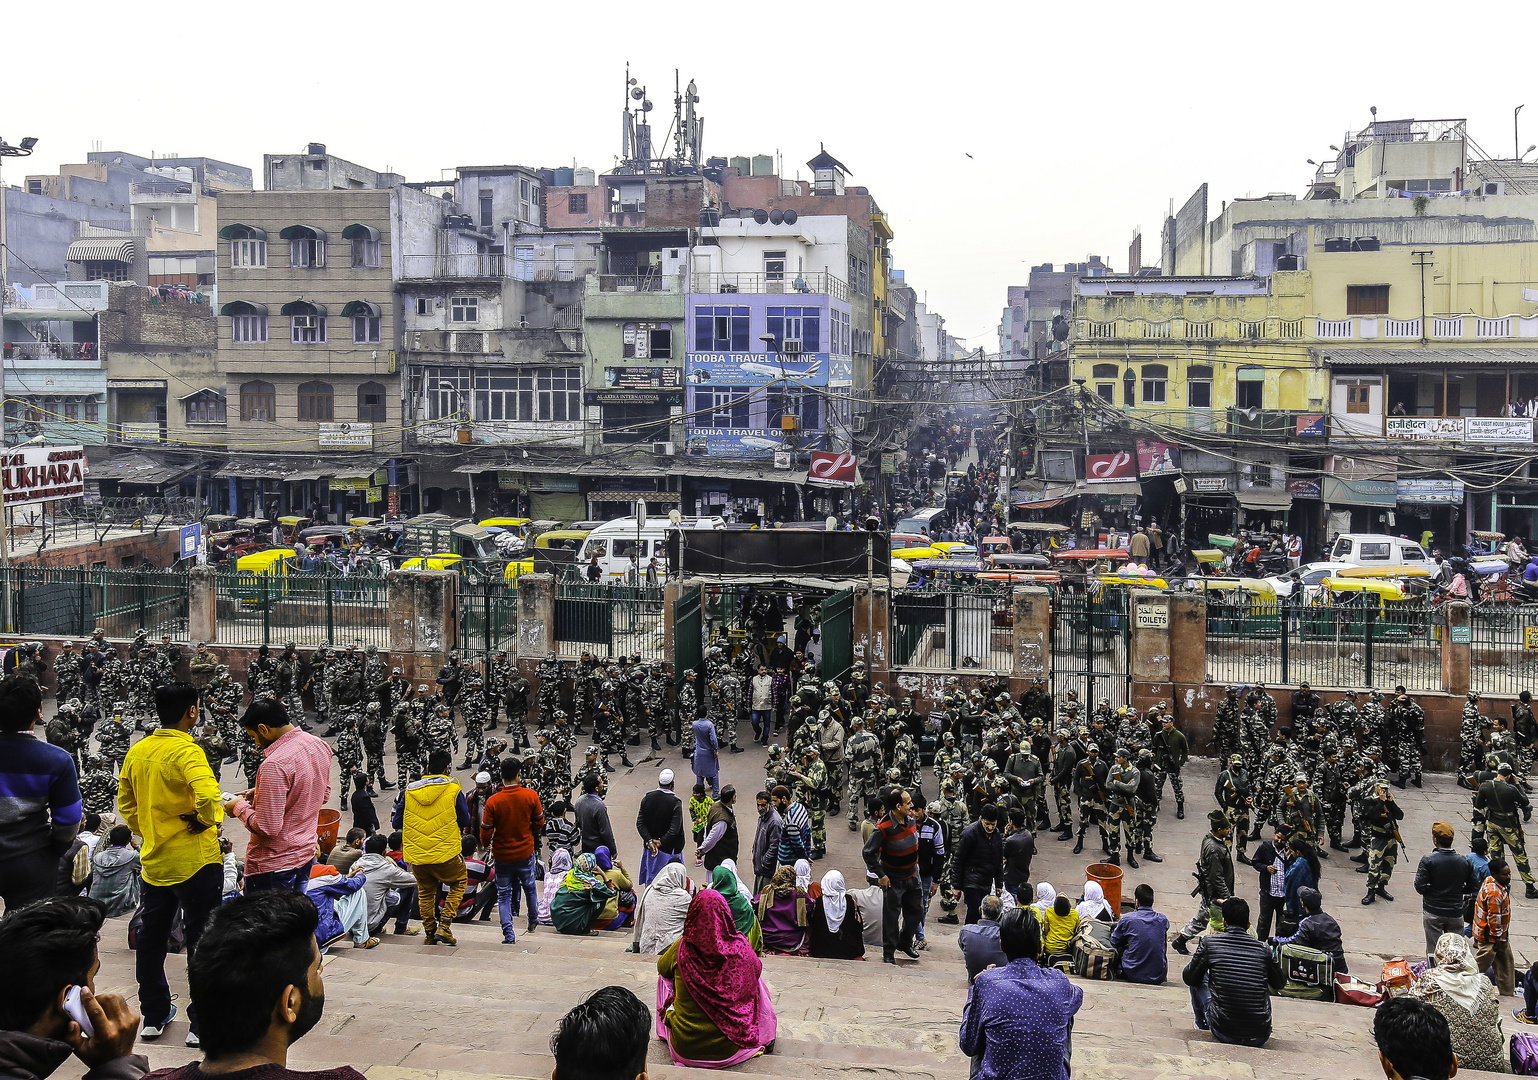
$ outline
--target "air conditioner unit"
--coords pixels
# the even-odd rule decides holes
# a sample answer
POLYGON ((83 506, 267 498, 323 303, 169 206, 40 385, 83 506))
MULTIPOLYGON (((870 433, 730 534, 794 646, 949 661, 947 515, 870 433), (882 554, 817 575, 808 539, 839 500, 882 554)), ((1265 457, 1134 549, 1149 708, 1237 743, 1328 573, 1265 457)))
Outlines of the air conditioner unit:
POLYGON ((1494 181, 1492 182, 1485 182, 1482 186, 1482 194, 1486 196, 1502 196, 1506 194, 1506 183, 1503 181, 1494 181))
POLYGON ((786 340, 782 345, 781 351, 787 355, 794 354, 800 354, 802 351, 802 342, 799 340, 786 340))
POLYGON ((653 443, 653 453, 662 456, 674 456, 676 452, 675 442, 670 441, 653 443))
POLYGON ((867 417, 863 414, 852 417, 852 430, 855 432, 862 432, 866 429, 867 417))

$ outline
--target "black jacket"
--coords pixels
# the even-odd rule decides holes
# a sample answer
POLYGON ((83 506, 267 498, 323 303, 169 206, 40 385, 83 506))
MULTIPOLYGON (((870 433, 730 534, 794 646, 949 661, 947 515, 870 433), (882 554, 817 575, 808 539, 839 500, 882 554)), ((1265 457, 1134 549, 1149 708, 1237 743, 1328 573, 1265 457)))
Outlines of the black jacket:
POLYGON ((1265 840, 1258 846, 1250 857, 1252 864, 1258 875, 1260 895, 1265 896, 1269 895, 1270 877, 1266 870, 1267 866, 1274 865, 1284 869, 1286 861, 1285 855, 1277 850, 1272 840, 1265 840))
MULTIPOLYGON (((44 1080, 72 1057, 72 1048, 65 1042, 43 1038, 19 1031, 0 1031, 0 1078, 7 1080, 44 1080)), ((84 1072, 84 1080, 138 1080, 149 1071, 147 1057, 135 1054, 118 1058, 84 1072)))
POLYGON ((1003 848, 1001 831, 996 828, 992 834, 987 833, 979 820, 966 827, 962 832, 954 858, 953 879, 959 888, 978 888, 989 891, 1003 882, 1002 858, 1003 848))
POLYGON ((1443 917, 1462 918, 1464 896, 1477 892, 1478 884, 1474 869, 1466 857, 1450 848, 1436 848, 1420 859, 1414 881, 1414 887, 1422 897, 1423 909, 1425 913, 1443 917))
POLYGON ((682 852, 684 844, 682 802, 676 794, 659 788, 647 793, 641 801, 636 821, 636 826, 643 845, 653 840, 660 840, 660 851, 676 854, 682 852))
POLYGON ((1031 864, 1036 851, 1036 846, 1033 834, 1027 829, 1023 828, 1009 835, 1003 842, 1002 848, 1004 888, 1013 894, 1020 886, 1029 882, 1031 864))
POLYGON ((1235 928, 1212 934, 1202 940, 1182 974, 1183 981, 1190 986, 1205 985, 1211 996, 1206 1018, 1212 1028, 1231 1037, 1269 1036, 1271 1032, 1271 1007, 1268 988, 1281 989, 1285 982, 1285 975, 1269 946, 1250 936, 1246 930, 1235 928))

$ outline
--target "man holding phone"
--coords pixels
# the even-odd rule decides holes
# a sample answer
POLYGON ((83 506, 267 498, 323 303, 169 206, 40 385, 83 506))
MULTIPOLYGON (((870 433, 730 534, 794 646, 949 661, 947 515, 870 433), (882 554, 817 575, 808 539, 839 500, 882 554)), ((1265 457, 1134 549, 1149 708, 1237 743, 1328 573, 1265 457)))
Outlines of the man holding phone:
POLYGON ((0 980, 0 1075, 47 1078, 75 1054, 88 1068, 84 1080, 138 1080, 148 1072, 147 1058, 132 1053, 141 1020, 120 994, 95 995, 94 979, 100 965, 96 943, 106 916, 105 904, 85 897, 56 898, 7 912, 0 922, 0 970, 29 973, 28 977, 0 980))

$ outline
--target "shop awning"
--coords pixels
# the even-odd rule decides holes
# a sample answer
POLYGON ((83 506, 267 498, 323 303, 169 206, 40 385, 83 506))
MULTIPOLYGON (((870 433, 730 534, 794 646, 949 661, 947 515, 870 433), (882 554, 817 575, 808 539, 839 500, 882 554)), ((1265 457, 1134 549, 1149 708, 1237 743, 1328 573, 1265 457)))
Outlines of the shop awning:
POLYGON ((129 455, 91 463, 91 477, 92 481, 114 480, 122 484, 159 486, 179 480, 197 469, 197 464, 172 464, 142 455, 129 455))
POLYGON ((367 316, 375 318, 381 317, 381 309, 379 305, 365 300, 354 300, 346 304, 341 311, 342 317, 347 318, 358 316, 367 316))
POLYGON ((77 262, 94 261, 108 261, 124 263, 131 263, 135 257, 136 241, 131 237, 119 238, 94 238, 73 241, 68 247, 66 257, 67 261, 77 262))
POLYGON ((354 223, 346 226, 342 231, 342 238, 349 240, 355 240, 359 239, 375 241, 380 241, 380 233, 378 229, 361 223, 354 223))
POLYGON ((1246 509, 1264 511, 1283 511, 1289 509, 1292 503, 1292 494, 1284 489, 1253 488, 1242 490, 1235 495, 1240 506, 1246 509))
POLYGON ((1538 344, 1528 347, 1453 348, 1413 348, 1329 349, 1328 365, 1333 368, 1350 367, 1398 367, 1408 365, 1495 365, 1532 364, 1538 361, 1538 344))
POLYGON ((1039 482, 1018 485, 1013 488, 1011 495, 1013 505, 1017 507, 1045 508, 1056 505, 1064 499, 1070 497, 1075 493, 1074 484, 1070 482, 1039 482))
POLYGON ((1135 480, 1092 483, 1079 482, 1074 492, 1079 495, 1098 495, 1105 496, 1142 495, 1142 489, 1141 483, 1135 480))
POLYGON ((220 314, 227 316, 237 316, 252 315, 264 317, 268 315, 268 309, 266 305, 242 300, 236 300, 221 306, 220 314))
POLYGON ((594 502, 616 502, 633 503, 643 498, 649 503, 680 503, 680 493, 661 491, 591 491, 586 494, 586 498, 594 502))

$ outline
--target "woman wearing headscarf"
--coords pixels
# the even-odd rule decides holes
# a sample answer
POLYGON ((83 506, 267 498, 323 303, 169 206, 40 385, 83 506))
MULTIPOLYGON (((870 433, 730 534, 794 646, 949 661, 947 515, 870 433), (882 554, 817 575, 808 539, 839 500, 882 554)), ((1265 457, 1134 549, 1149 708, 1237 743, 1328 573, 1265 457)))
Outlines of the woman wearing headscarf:
POLYGON ((751 898, 753 895, 753 891, 744 880, 734 859, 729 858, 723 860, 720 865, 730 870, 736 880, 738 889, 744 897, 751 898))
POLYGON ((1077 907, 1080 920, 1097 919, 1107 922, 1115 922, 1115 916, 1109 904, 1105 899, 1102 887, 1097 881, 1087 881, 1085 887, 1083 899, 1077 907))
POLYGON ((811 904, 808 920, 808 950, 811 957, 824 959, 864 959, 863 927, 859 906, 848 896, 845 879, 839 870, 830 870, 822 877, 820 894, 811 904))
POLYGON ((619 860, 613 858, 607 846, 599 846, 593 854, 599 872, 613 894, 595 920, 593 930, 618 930, 628 925, 636 907, 636 896, 633 890, 633 883, 619 860))
POLYGON ((737 928, 729 902, 716 884, 722 870, 719 866, 713 874, 713 888, 699 892, 691 902, 681 937, 664 951, 656 964, 659 974, 656 1015, 657 1035, 668 1042, 672 1063, 697 1068, 729 1068, 772 1049, 778 1023, 762 974, 762 962, 737 928))
POLYGON ((615 899, 615 891, 608 883, 598 865, 594 853, 583 853, 576 858, 572 868, 563 879, 551 905, 551 919, 559 933, 576 935, 587 934, 595 929, 595 923, 601 916, 610 901, 615 899))
POLYGON ((713 870, 710 887, 721 895, 728 905, 736 928, 750 943, 754 952, 761 955, 763 951, 763 944, 761 930, 748 895, 738 887, 740 883, 730 867, 724 863, 713 870))
POLYGON ((636 920, 636 932, 637 952, 657 956, 680 937, 692 897, 693 887, 682 864, 675 861, 665 865, 658 873, 640 900, 636 920))
POLYGON ((795 885, 803 890, 808 890, 811 884, 811 869, 810 864, 805 858, 795 861, 794 868, 795 885))
POLYGON ((1472 943, 1460 933, 1446 933, 1438 939, 1434 955, 1435 964, 1424 972, 1408 995, 1424 1000, 1444 1015, 1450 1031, 1452 1048, 1460 1069, 1506 1072, 1510 1070, 1506 1059, 1498 990, 1476 967, 1472 943))
POLYGON ((1053 885, 1045 881, 1038 884, 1036 888, 1036 901, 1032 906, 1037 912, 1039 917, 1044 917, 1053 907, 1057 895, 1053 885))
POLYGON ((552 921, 550 913, 551 903, 573 865, 573 861, 570 851, 564 848, 557 848, 546 871, 543 889, 538 897, 540 922, 549 925, 552 921))
POLYGON ((770 883, 757 898, 757 914, 765 951, 791 955, 804 953, 807 935, 807 913, 808 903, 805 889, 797 885, 795 871, 790 867, 781 865, 776 870, 770 883))

